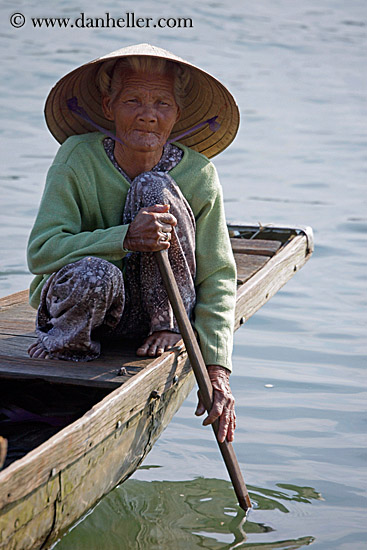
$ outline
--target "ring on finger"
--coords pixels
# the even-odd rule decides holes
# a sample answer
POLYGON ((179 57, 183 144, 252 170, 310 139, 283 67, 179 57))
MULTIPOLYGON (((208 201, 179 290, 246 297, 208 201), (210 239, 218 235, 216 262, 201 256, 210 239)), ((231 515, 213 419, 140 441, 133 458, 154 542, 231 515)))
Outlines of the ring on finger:
POLYGON ((168 241, 169 239, 169 233, 167 232, 163 232, 163 235, 162 240, 164 241, 168 241))

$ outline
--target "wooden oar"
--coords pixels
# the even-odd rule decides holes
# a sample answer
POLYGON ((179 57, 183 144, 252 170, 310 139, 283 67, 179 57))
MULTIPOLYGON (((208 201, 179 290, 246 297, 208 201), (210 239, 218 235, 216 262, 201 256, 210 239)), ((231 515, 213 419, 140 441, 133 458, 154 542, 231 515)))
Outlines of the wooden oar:
MULTIPOLYGON (((194 372, 205 408, 209 412, 212 406, 213 398, 213 388, 197 340, 183 304, 182 300, 169 260, 167 250, 162 250, 155 253, 156 258, 167 293, 171 304, 194 372)), ((232 445, 226 440, 222 443, 218 441, 219 420, 217 419, 212 425, 220 450, 226 466, 241 508, 246 512, 252 507, 246 486, 232 445)))

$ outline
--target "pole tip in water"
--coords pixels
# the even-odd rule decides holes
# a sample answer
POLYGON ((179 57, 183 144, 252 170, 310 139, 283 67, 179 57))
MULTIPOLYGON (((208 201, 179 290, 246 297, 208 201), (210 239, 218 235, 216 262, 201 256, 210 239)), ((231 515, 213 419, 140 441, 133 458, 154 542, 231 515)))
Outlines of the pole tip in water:
POLYGON ((247 495, 247 497, 239 499, 239 504, 241 508, 246 512, 246 518, 249 512, 252 508, 252 505, 249 497, 247 495))

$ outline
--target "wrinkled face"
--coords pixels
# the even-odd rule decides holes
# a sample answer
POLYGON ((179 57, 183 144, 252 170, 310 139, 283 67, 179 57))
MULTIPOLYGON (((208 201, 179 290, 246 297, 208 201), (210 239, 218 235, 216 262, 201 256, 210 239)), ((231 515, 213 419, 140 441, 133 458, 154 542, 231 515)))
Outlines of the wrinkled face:
POLYGON ((102 101, 103 109, 106 117, 115 122, 116 134, 124 143, 128 149, 138 152, 152 152, 161 150, 168 138, 176 121, 179 117, 179 108, 175 100, 173 89, 173 78, 166 75, 155 75, 131 72, 127 74, 121 91, 113 101, 108 97, 104 97, 102 101))

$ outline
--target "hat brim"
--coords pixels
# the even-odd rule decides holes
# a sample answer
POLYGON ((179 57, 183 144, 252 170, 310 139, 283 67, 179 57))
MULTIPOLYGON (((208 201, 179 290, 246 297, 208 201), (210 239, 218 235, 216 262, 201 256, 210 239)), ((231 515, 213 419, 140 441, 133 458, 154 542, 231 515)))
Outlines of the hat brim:
POLYGON ((228 147, 237 134, 240 116, 238 107, 232 95, 226 87, 210 74, 198 68, 192 64, 165 50, 146 44, 140 44, 121 49, 85 64, 69 73, 59 80, 48 95, 45 106, 45 117, 48 128, 59 143, 63 143, 69 136, 95 131, 95 128, 68 109, 67 100, 75 96, 79 106, 83 107, 87 114, 94 122, 114 133, 114 124, 104 116, 100 91, 96 81, 96 76, 101 64, 110 60, 139 55, 163 58, 184 65, 191 71, 191 83, 181 106, 181 114, 180 118, 173 128, 170 139, 173 139, 201 122, 216 116, 220 125, 218 130, 213 131, 206 125, 179 139, 179 142, 211 158, 218 154, 228 147))

